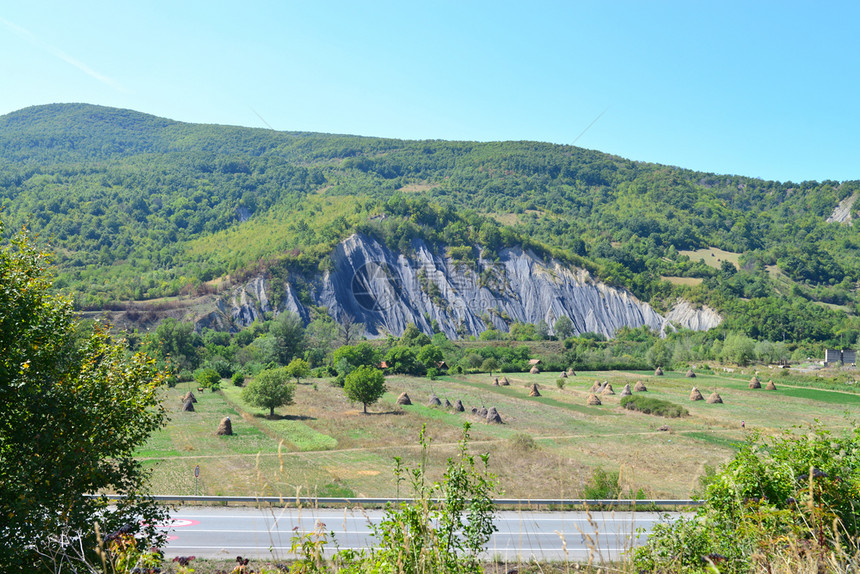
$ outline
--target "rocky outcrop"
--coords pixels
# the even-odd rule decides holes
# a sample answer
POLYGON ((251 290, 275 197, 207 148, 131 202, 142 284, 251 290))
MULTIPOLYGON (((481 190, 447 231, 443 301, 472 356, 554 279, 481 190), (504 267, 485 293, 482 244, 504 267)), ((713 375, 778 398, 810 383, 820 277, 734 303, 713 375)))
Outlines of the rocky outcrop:
POLYGON ((858 193, 856 192, 851 195, 840 202, 831 215, 826 221, 828 223, 836 222, 849 225, 849 226, 853 225, 851 210, 858 197, 858 193))
POLYGON ((694 308, 690 302, 680 298, 665 317, 668 324, 675 325, 682 328, 698 331, 703 331, 712 329, 719 325, 722 321, 722 317, 715 311, 707 306, 703 306, 699 308, 694 308))
POLYGON ((572 319, 574 335, 593 331, 611 338, 618 328, 646 326, 661 333, 670 321, 686 328, 703 329, 720 324, 720 316, 706 308, 695 310, 687 302, 679 302, 665 318, 626 290, 610 287, 593 279, 586 270, 564 266, 560 261, 542 259, 531 252, 516 248, 500 250, 497 259, 463 263, 435 251, 422 241, 415 241, 409 254, 394 252, 366 235, 355 234, 339 244, 332 255, 331 269, 314 278, 306 278, 309 288, 304 302, 297 297, 293 284, 271 285, 260 276, 233 291, 228 301, 215 314, 229 314, 229 321, 237 328, 248 325, 268 311, 273 311, 268 293, 273 289, 284 289, 278 311, 292 311, 308 321, 307 304, 322 306, 339 322, 348 316, 365 326, 367 336, 400 335, 410 322, 429 333, 433 321, 450 338, 476 336, 491 328, 507 332, 512 322, 537 323, 542 320, 551 326, 562 314, 572 319))

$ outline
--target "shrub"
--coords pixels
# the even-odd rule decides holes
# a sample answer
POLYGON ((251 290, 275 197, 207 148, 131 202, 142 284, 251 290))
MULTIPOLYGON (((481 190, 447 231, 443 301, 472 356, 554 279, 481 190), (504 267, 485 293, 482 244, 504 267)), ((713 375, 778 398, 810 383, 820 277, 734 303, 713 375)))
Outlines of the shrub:
POLYGON ((556 380, 556 384, 558 388, 563 390, 566 384, 566 380, 563 378, 559 378, 556 380))
POLYGON ((688 416, 689 412, 681 406, 667 401, 638 395, 623 397, 620 402, 621 406, 626 409, 641 412, 645 414, 649 414, 671 418, 678 418, 684 416, 688 416))
POLYGON ((514 450, 528 452, 539 448, 535 440, 531 435, 524 433, 515 433, 509 440, 510 445, 514 450))
POLYGON ((235 372, 232 377, 232 382, 234 386, 241 387, 244 385, 245 379, 245 375, 240 372, 235 372))
POLYGON ((620 495, 621 489, 619 482, 619 471, 606 471, 599 467, 593 470, 592 475, 588 482, 583 489, 583 496, 587 499, 615 499, 620 495))
POLYGON ((857 540, 860 528, 860 427, 855 423, 843 436, 835 436, 818 425, 802 433, 787 432, 764 442, 756 433, 750 433, 745 444, 719 472, 703 481, 706 490, 704 504, 693 518, 656 526, 644 545, 633 551, 632 562, 634 571, 663 572, 701 572, 704 557, 721 559, 720 572, 767 572, 800 571, 799 564, 804 572, 854 572, 860 556, 857 540), (795 566, 790 571, 785 565, 795 566))
POLYGON ((209 387, 220 382, 221 378, 217 371, 211 368, 203 368, 195 371, 194 374, 194 378, 202 387, 209 387))

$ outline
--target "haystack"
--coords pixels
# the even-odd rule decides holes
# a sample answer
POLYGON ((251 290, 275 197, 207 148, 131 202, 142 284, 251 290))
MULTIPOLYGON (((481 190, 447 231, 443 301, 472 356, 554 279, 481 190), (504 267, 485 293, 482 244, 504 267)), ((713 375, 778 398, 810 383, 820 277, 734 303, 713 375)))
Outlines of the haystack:
POLYGON ((450 409, 452 408, 452 404, 446 397, 444 405, 446 409, 450 409))
POLYGON ((613 389, 611 384, 607 383, 606 382, 601 390, 601 394, 604 395, 615 395, 615 393, 613 389))
POLYGON ((665 432, 670 430, 668 425, 663 425, 657 428, 658 431, 662 431, 665 432))
POLYGON ((700 391, 695 387, 692 388, 690 395, 689 400, 693 401, 697 401, 704 400, 704 398, 700 391))
POLYGON ((596 381, 595 381, 591 387, 589 392, 594 393, 599 392, 601 388, 601 384, 596 381))
POLYGON ((465 410, 461 400, 460 401, 459 399, 455 401, 453 408, 455 412, 464 412, 465 410))
POLYGON ((633 390, 637 392, 647 392, 647 388, 646 387, 642 382, 643 381, 637 381, 634 386, 633 390))
POLYGON ((587 400, 587 404, 593 406, 597 406, 601 405, 601 402, 598 396, 592 393, 588 396, 587 400))
POLYGON ((432 395, 430 400, 428 404, 428 406, 441 406, 441 402, 439 398, 434 394, 435 395, 432 395))
POLYGON ((630 383, 626 384, 620 395, 621 397, 628 396, 632 395, 632 393, 631 388, 629 384, 630 383))
POLYGON ((568 378, 568 375, 566 371, 562 371, 560 374, 560 377, 563 378, 568 378))
POLYGON ((767 389, 765 390, 776 390, 776 387, 772 380, 769 380, 765 388, 767 389))
POLYGON ((488 411, 486 418, 486 422, 492 424, 502 424, 502 420, 496 408, 492 406, 488 411))
POLYGON ((654 374, 656 376, 662 376, 664 375, 663 371, 661 367, 657 367, 654 374))
POLYGON ((536 365, 529 370, 530 374, 539 374, 540 372, 540 371, 536 365))
POLYGON ((762 387, 758 378, 754 376, 751 380, 748 386, 749 386, 750 389, 759 389, 762 387))
POLYGON ((231 419, 229 417, 225 417, 220 423, 216 432, 216 435, 233 435, 231 419))
POLYGON ((195 410, 193 404, 193 403, 190 399, 183 404, 182 411, 189 412, 194 412, 195 410))
POLYGON ((484 418, 486 418, 488 413, 488 409, 484 407, 479 408, 481 409, 477 409, 477 413, 476 411, 477 416, 484 418))
POLYGON ((474 406, 471 410, 471 413, 477 415, 478 411, 479 410, 475 407, 474 406))
POLYGON ((188 391, 181 399, 181 402, 185 403, 186 402, 190 400, 190 401, 194 403, 198 402, 195 396, 192 391, 188 391))
POLYGON ((577 375, 576 374, 575 372, 571 367, 567 372, 568 376, 572 377, 577 375))
POLYGON ((706 401, 709 404, 723 404, 723 402, 719 394, 715 391, 710 395, 706 401))
POLYGON ((529 394, 530 397, 540 397, 541 395, 538 390, 538 386, 535 382, 531 387, 529 394))
POLYGON ((497 377, 495 377, 492 384, 494 385, 492 386, 499 386, 499 378, 497 377))
POLYGON ((499 383, 501 387, 502 386, 509 386, 510 384, 509 379, 508 381, 507 377, 502 377, 502 378, 499 383))
POLYGON ((401 393, 396 401, 396 404, 401 405, 412 405, 412 402, 410 398, 406 392, 402 392, 404 393, 401 393))
POLYGON ((689 369, 686 374, 686 377, 689 378, 695 378, 696 376, 695 372, 691 369, 689 369))

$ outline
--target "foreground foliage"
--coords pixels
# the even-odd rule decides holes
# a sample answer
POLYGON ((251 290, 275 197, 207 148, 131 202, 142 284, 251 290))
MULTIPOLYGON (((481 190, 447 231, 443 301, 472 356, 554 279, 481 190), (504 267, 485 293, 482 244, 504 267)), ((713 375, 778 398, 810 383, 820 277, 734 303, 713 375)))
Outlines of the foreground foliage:
POLYGON ((681 406, 668 401, 637 395, 632 395, 621 398, 620 404, 623 408, 648 414, 670 418, 677 418, 689 415, 689 411, 681 406))
POLYGON ((94 523, 99 523, 103 532, 112 532, 129 523, 136 525, 144 519, 143 538, 157 541, 158 537, 153 526, 165 513, 142 493, 147 475, 132 454, 166 420, 157 395, 163 379, 147 356, 129 354, 122 342, 116 342, 99 326, 90 330, 79 327, 69 300, 52 294, 47 255, 34 247, 28 236, 21 234, 0 249, 0 517, 0 572, 28 570, 34 565, 65 564, 67 569, 75 571, 73 555, 82 560, 96 547, 94 523), (96 494, 108 490, 127 495, 123 501, 109 504, 105 497, 84 498, 84 494, 96 494))
POLYGON ((855 425, 853 430, 837 437, 818 425, 805 432, 788 433, 766 441, 753 432, 734 458, 709 480, 704 505, 695 517, 657 525, 645 545, 633 552, 633 563, 637 570, 652 572, 789 572, 794 571, 851 572, 860 567, 858 540, 860 536, 860 426, 855 425))

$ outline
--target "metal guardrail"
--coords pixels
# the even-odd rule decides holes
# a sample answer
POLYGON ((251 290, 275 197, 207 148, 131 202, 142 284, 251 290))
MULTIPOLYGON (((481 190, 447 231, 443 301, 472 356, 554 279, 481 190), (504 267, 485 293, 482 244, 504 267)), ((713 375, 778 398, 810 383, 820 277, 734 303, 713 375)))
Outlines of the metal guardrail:
MULTIPOLYGON (((199 503, 240 503, 245 504, 298 505, 320 507, 335 505, 361 506, 366 505, 382 505, 390 503, 413 502, 417 499, 409 498, 349 498, 327 497, 261 497, 239 496, 197 496, 175 495, 153 495, 151 499, 162 502, 199 503)), ((577 507, 605 507, 609 506, 622 507, 693 507, 701 505, 703 501, 691 500, 651 499, 567 499, 531 498, 529 499, 494 499, 495 506, 554 506, 577 507)), ((119 500, 125 497, 121 495, 104 495, 110 500, 119 500)), ((430 499, 439 503, 442 499, 430 499)), ((87 495, 92 498, 98 495, 87 495)))

